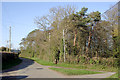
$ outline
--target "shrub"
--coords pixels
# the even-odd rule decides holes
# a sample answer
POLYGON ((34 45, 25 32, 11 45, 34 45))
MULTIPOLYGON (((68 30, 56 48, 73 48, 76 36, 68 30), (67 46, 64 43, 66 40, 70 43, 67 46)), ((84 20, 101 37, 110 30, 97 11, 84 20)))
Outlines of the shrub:
POLYGON ((95 61, 92 59, 90 59, 89 63, 91 64, 95 64, 95 61))
POLYGON ((80 56, 80 61, 81 63, 85 63, 86 61, 85 57, 84 56, 80 56))

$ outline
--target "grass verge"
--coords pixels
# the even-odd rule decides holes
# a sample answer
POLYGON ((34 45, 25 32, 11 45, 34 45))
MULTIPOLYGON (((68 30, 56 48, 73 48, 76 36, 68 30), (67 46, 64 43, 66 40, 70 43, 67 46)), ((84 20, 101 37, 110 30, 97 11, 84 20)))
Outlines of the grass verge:
POLYGON ((39 59, 40 58, 28 58, 31 59, 42 65, 49 66, 56 66, 60 67, 69 68, 82 69, 88 69, 92 70, 103 71, 116 72, 118 71, 118 69, 114 67, 105 66, 101 65, 97 65, 83 64, 75 64, 61 63, 55 64, 52 62, 47 61, 39 59))
POLYGON ((118 78, 118 73, 114 74, 111 76, 107 78, 101 80, 120 80, 120 78, 118 78))
POLYGON ((96 74, 101 73, 103 72, 98 72, 85 70, 79 70, 73 69, 69 69, 57 68, 49 68, 56 71, 57 71, 66 75, 79 75, 92 74, 96 74))
POLYGON ((118 73, 115 74, 109 77, 110 78, 118 78, 118 73))
POLYGON ((22 61, 22 60, 18 58, 18 59, 7 62, 3 62, 2 65, 2 70, 12 68, 12 67, 17 65, 21 63, 22 61))

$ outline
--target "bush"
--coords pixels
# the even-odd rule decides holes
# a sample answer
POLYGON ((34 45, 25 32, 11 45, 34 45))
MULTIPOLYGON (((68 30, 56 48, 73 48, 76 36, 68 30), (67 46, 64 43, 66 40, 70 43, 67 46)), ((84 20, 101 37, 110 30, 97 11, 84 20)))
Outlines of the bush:
POLYGON ((0 51, 6 51, 6 47, 0 47, 0 51))
POLYGON ((86 60, 84 56, 80 56, 80 62, 82 63, 86 63, 86 60))
POLYGON ((100 64, 100 61, 98 60, 95 61, 96 64, 100 64))
POLYGON ((95 61, 92 59, 90 59, 89 63, 90 61, 90 64, 95 64, 95 61))
POLYGON ((66 63, 74 64, 75 62, 75 57, 72 56, 74 55, 66 55, 66 63))
POLYGON ((96 62, 96 64, 100 64, 104 66, 108 66, 117 67, 118 65, 119 60, 118 62, 119 59, 117 58, 100 58, 94 62, 96 62))

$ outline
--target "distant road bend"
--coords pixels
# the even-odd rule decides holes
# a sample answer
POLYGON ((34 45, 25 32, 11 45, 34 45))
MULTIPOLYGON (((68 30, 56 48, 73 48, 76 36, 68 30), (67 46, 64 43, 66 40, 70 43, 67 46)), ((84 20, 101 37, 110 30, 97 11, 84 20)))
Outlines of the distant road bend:
POLYGON ((19 58, 23 60, 22 63, 21 63, 18 65, 10 69, 6 70, 4 70, 0 76, 0 77, 7 78, 106 78, 114 74, 116 73, 114 72, 106 72, 101 74, 97 74, 83 75, 76 75, 70 76, 64 75, 58 72, 48 69, 48 67, 46 66, 41 65, 29 59, 23 58, 19 58))

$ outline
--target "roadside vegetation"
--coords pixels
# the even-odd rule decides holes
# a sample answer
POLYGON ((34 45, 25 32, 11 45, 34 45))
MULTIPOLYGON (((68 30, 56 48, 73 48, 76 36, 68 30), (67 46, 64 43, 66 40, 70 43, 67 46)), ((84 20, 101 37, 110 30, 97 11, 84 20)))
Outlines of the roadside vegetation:
POLYGON ((49 68, 51 69, 62 73, 68 75, 79 75, 92 74, 98 74, 103 72, 98 72, 85 70, 81 70, 69 69, 57 68, 49 68))
POLYGON ((115 74, 114 74, 111 76, 107 78, 101 80, 120 80, 120 78, 118 78, 119 74, 118 76, 118 72, 115 74))
POLYGON ((109 77, 110 78, 118 78, 118 73, 115 74, 109 77))
MULTIPOLYGON (((82 64, 78 64, 72 63, 74 64, 64 63, 65 62, 56 64, 55 63, 43 60, 42 60, 38 58, 29 58, 27 59, 31 59, 42 65, 46 66, 57 67, 66 68, 79 69, 84 69, 96 71, 101 71, 112 72, 116 72, 119 70, 117 68, 113 67, 106 66, 100 65, 94 65, 84 64, 80 63, 82 64)), ((25 58, 25 57, 24 56, 24 58, 25 58)))
POLYGON ((43 65, 50 66, 55 66, 66 67, 84 69, 90 69, 106 71, 113 71, 117 72, 118 66, 120 66, 120 51, 119 53, 120 47, 120 41, 119 43, 120 36, 118 30, 118 14, 117 16, 118 11, 118 7, 114 7, 110 9, 110 10, 103 14, 100 14, 102 13, 98 11, 87 13, 89 12, 87 12, 89 8, 84 7, 79 10, 79 11, 73 6, 68 5, 64 7, 60 6, 52 8, 49 10, 49 14, 44 16, 40 17, 39 16, 34 19, 35 23, 39 29, 36 29, 29 33, 26 37, 22 39, 20 44, 21 52, 21 56, 24 57, 28 57, 43 65), (100 19, 104 17, 104 20, 100 19))
POLYGON ((7 62, 2 63, 2 70, 8 69, 20 64, 22 61, 22 60, 18 58, 19 59, 11 60, 10 61, 6 63, 7 62))

